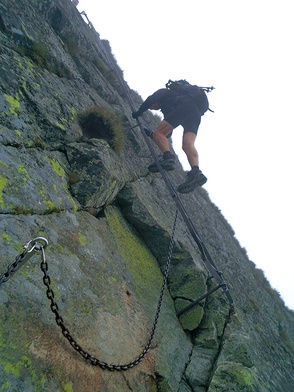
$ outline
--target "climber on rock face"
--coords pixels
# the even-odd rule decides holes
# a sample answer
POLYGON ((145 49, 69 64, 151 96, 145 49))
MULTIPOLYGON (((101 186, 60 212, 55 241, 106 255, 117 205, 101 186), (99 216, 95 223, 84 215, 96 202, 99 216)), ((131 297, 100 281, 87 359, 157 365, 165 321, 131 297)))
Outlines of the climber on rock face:
MULTIPOLYGON (((162 168, 167 171, 174 171, 175 163, 175 156, 171 153, 168 139, 171 135, 173 129, 181 125, 184 129, 182 141, 182 148, 186 155, 192 170, 187 173, 187 180, 177 188, 180 193, 187 193, 206 183, 207 179, 202 173, 199 167, 199 155, 194 145, 201 120, 201 113, 194 101, 188 96, 180 96, 174 91, 167 88, 163 88, 158 90, 147 98, 141 105, 138 111, 132 113, 132 117, 136 119, 140 116, 147 110, 161 110, 164 116, 164 118, 157 127, 154 132, 150 132, 150 136, 162 153, 162 157, 159 161, 162 168)), ((159 171, 156 161, 147 168, 150 172, 154 173, 159 171)))

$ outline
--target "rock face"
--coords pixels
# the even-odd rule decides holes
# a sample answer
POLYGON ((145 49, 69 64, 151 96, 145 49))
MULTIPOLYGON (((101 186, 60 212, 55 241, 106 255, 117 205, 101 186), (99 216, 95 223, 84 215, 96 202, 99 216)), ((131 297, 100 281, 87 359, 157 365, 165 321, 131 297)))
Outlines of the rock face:
MULTIPOLYGON (((48 240, 44 261, 39 243, 31 258, 7 280, 3 274, 0 289, 0 391, 111 392, 143 391, 182 392, 226 391, 279 392, 294 390, 293 367, 294 341, 293 315, 235 239, 233 230, 203 188, 181 198, 183 203, 225 280, 235 301, 235 311, 231 312, 226 296, 219 290, 178 318, 176 313, 216 285, 203 264, 200 253, 182 218, 178 218, 167 286, 163 298, 157 326, 149 352, 139 364, 125 371, 110 371, 92 364, 129 364, 141 355, 153 328, 166 264, 176 208, 160 175, 150 175, 146 169, 152 160, 144 139, 132 117, 125 90, 119 82, 122 73, 111 53, 110 47, 81 16, 70 0, 0 1, 0 87, 1 91, 0 102, 0 277, 23 251, 23 245, 40 235, 48 240), (81 126, 80 115, 93 107, 105 110, 121 122, 117 135, 125 138, 118 144, 112 143, 116 132, 103 116, 86 129, 81 126)), ((184 174, 178 162, 176 170, 168 176, 176 186, 184 180, 184 174)), ((158 119, 147 113, 143 121, 153 128, 158 119)), ((142 100, 134 91, 129 91, 136 108, 142 100)))

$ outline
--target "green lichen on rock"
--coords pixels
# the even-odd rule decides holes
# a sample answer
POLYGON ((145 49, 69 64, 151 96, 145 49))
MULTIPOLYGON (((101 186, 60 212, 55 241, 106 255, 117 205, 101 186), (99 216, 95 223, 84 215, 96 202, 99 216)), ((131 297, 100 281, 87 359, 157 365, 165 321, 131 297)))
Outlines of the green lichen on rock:
POLYGON ((10 244, 11 240, 11 236, 7 235, 9 234, 3 233, 2 232, 2 237, 6 240, 7 244, 10 244))
MULTIPOLYGON (((203 307, 198 305, 193 308, 187 311, 180 316, 180 321, 183 328, 183 329, 187 330, 192 331, 198 327, 203 317, 204 313, 203 307)), ((176 311, 180 311, 186 307, 190 304, 190 302, 182 299, 176 299, 175 303, 176 311)))
POLYGON ((13 115, 17 114, 20 110, 21 109, 19 99, 17 94, 16 97, 14 97, 8 94, 4 94, 4 95, 6 99, 9 103, 9 110, 12 115, 13 115))
POLYGON ((84 234, 79 232, 78 235, 79 242, 81 246, 83 246, 87 245, 87 238, 84 234))
MULTIPOLYGON (((162 283, 175 210, 174 199, 170 196, 160 175, 149 175, 147 168, 152 159, 142 134, 134 125, 126 93, 115 76, 118 65, 107 64, 105 54, 114 60, 109 43, 102 40, 86 23, 71 1, 46 0, 1 0, 0 38, 0 113, 0 211, 1 275, 23 250, 23 244, 39 235, 48 238, 49 244, 46 250, 52 289, 66 325, 81 346, 91 354, 110 363, 124 363, 140 355, 152 329, 162 283)), ((137 366, 124 373, 110 372, 92 366, 75 352, 56 324, 48 302, 38 264, 33 258, 0 287, 0 392, 130 392, 172 392, 284 392, 293 389, 293 315, 271 291, 260 271, 256 271, 235 238, 233 231, 203 188, 180 197, 189 216, 225 280, 235 301, 238 318, 229 314, 228 302, 223 289, 216 291, 202 303, 180 317, 175 313, 200 297, 217 284, 201 260, 201 254, 182 219, 178 220, 167 285, 153 341, 146 358, 137 366)), ((177 161, 175 170, 167 175, 174 186, 184 182, 185 174, 177 161)), ((160 120, 146 112, 141 124, 154 129, 160 120)), ((135 106, 139 107, 142 101, 138 94, 130 90, 135 106)))
POLYGON ((48 157, 46 157, 47 161, 51 164, 53 169, 57 174, 57 175, 61 177, 65 177, 65 172, 63 168, 60 164, 57 159, 52 158, 48 157))
POLYGON ((105 210, 106 218, 109 226, 121 255, 128 269, 133 276, 136 282, 136 286, 144 297, 148 291, 155 286, 155 287, 160 288, 160 284, 162 283, 160 270, 154 257, 145 245, 136 235, 131 229, 124 219, 118 208, 108 206, 105 210), (149 290, 143 294, 147 286, 149 290))
POLYGON ((200 272, 195 267, 193 263, 189 260, 183 260, 177 264, 172 266, 173 275, 169 285, 171 292, 174 297, 184 298, 188 300, 195 300, 202 296, 207 291, 206 284, 206 280, 204 274, 200 272))
POLYGON ((4 167, 8 167, 8 164, 0 160, 0 165, 3 165, 4 167))
POLYGON ((226 391, 235 392, 255 392, 259 389, 255 382, 255 375, 256 371, 254 369, 245 367, 240 364, 236 363, 229 362, 227 363, 223 363, 217 367, 216 371, 214 374, 209 390, 211 392, 228 392, 226 391))
MULTIPOLYGON (((32 385, 34 392, 42 392, 47 377, 43 372, 38 369, 38 366, 28 354, 28 350, 29 342, 27 337, 26 328, 22 328, 17 334, 14 333, 18 325, 27 326, 27 320, 21 320, 21 314, 11 311, 10 317, 6 317, 4 323, 1 319, 0 328, 0 370, 1 382, 0 391, 5 392, 11 390, 23 390, 22 388, 27 382, 32 385), (12 342, 10 337, 13 333, 14 339, 12 342)), ((0 306, 1 315, 4 315, 8 310, 4 310, 4 306, 0 306)))
POLYGON ((64 384, 63 385, 64 392, 74 392, 74 390, 71 383, 69 382, 68 382, 64 384))
POLYGON ((56 121, 56 126, 61 129, 64 130, 65 130, 65 126, 61 123, 58 121, 56 121))
POLYGON ((46 194, 46 187, 42 184, 39 189, 38 191, 41 197, 42 197, 42 201, 45 206, 51 211, 57 210, 57 208, 53 201, 49 199, 46 198, 50 196, 46 194))
POLYGON ((26 168, 22 165, 17 165, 17 172, 23 175, 22 179, 23 181, 27 181, 28 179, 28 173, 26 168))
POLYGON ((0 177, 0 206, 3 206, 4 205, 2 192, 6 185, 8 181, 7 178, 5 178, 1 176, 0 177))

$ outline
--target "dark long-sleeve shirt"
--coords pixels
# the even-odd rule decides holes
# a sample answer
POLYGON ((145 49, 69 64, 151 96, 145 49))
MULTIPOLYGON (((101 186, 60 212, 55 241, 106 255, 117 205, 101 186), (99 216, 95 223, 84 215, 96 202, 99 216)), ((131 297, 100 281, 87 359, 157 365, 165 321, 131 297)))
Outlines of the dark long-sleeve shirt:
POLYGON ((139 111, 141 115, 142 113, 151 108, 152 104, 158 103, 162 112, 165 116, 169 114, 176 106, 179 102, 179 98, 177 94, 169 89, 164 88, 158 90, 147 98, 141 105, 138 111, 139 111))

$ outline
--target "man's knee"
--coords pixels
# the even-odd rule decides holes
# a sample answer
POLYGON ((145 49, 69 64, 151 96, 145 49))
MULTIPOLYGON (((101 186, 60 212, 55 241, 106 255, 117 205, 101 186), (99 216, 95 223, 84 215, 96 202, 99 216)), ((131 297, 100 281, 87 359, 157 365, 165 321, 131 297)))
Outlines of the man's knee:
POLYGON ((152 138, 157 139, 162 137, 163 136, 165 135, 158 129, 156 129, 153 133, 152 138))
POLYGON ((184 133, 182 141, 182 148, 185 153, 196 150, 194 143, 195 145, 196 136, 194 133, 190 132, 186 133, 184 133))
POLYGON ((196 148, 194 146, 190 141, 184 140, 182 144, 182 150, 186 153, 196 148))
POLYGON ((182 149, 185 153, 186 152, 187 146, 187 141, 186 143, 183 139, 182 145, 182 149))
POLYGON ((166 136, 173 130, 173 126, 166 121, 164 119, 157 127, 154 132, 154 134, 160 134, 166 136))
POLYGON ((198 153, 194 145, 194 143, 188 142, 183 142, 182 147, 183 150, 185 154, 189 157, 194 156, 192 157, 198 158, 198 153))

